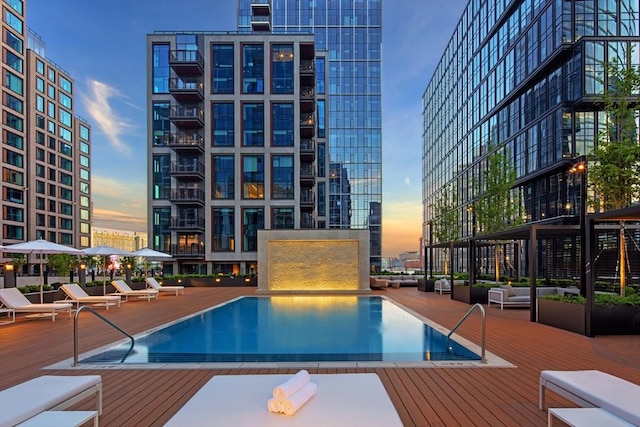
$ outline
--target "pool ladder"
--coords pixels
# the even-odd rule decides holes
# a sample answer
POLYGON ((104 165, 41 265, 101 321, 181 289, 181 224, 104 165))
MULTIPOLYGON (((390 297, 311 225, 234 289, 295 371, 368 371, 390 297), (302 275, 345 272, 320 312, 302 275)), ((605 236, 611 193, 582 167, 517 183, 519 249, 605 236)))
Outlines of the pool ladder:
POLYGON ((485 355, 486 351, 485 350, 486 313, 482 305, 476 302, 468 311, 456 325, 452 329, 447 336, 446 346, 449 352, 453 349, 449 345, 450 337, 458 328, 469 316, 474 310, 478 309, 481 314, 481 359, 482 357, 481 363, 487 363, 485 355))
POLYGON ((77 309, 74 318, 74 356, 73 367, 78 367, 78 319, 80 312, 84 310, 88 310, 106 323, 114 328, 119 331, 126 336, 131 340, 131 344, 129 349, 123 357, 121 363, 125 360, 128 355, 132 350, 134 346, 135 341, 134 337, 129 334, 106 318, 90 307, 88 306, 82 306, 77 309))

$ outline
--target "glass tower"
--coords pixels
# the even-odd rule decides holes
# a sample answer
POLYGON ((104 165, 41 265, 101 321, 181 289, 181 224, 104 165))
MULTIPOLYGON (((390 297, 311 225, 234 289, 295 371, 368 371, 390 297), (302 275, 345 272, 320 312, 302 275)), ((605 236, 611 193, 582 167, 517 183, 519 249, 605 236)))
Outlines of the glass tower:
MULTIPOLYGON (((545 1, 541 0, 475 0, 469 2, 424 93, 423 100, 423 235, 425 243, 429 241, 431 223, 437 216, 435 206, 446 188, 455 188, 455 202, 461 241, 477 233, 474 213, 474 202, 481 193, 474 185, 488 168, 487 160, 491 150, 499 151, 509 158, 516 170, 516 181, 511 198, 518 203, 520 220, 526 225, 536 224, 553 225, 563 232, 545 240, 537 256, 538 274, 545 277, 576 277, 579 270, 580 238, 567 231, 571 225, 577 225, 587 212, 588 176, 573 173, 573 166, 584 160, 597 143, 600 130, 605 128, 607 119, 598 101, 610 79, 605 72, 604 64, 614 62, 628 66, 640 64, 640 0, 545 1)), ((513 275, 515 268, 509 261, 520 258, 522 265, 514 265, 526 272, 533 254, 527 254, 525 246, 506 248, 504 270, 513 275)), ((616 238, 615 233, 600 237, 600 262, 611 270, 600 273, 606 277, 615 275, 615 253, 612 263, 606 264, 606 252, 616 238)), ((480 273, 493 273, 491 247, 480 248, 480 273)), ((456 256, 453 268, 464 269, 465 256, 456 256)), ((435 261, 437 270, 443 260, 441 252, 435 261)))
POLYGON ((368 228, 370 232, 370 261, 372 269, 379 269, 381 260, 382 176, 381 75, 382 0, 318 0, 306 2, 294 0, 237 0, 238 30, 244 32, 252 32, 252 3, 269 4, 270 12, 269 28, 274 33, 315 33, 316 50, 326 50, 329 70, 328 82, 329 104, 326 109, 329 120, 327 153, 329 161, 329 199, 327 228, 341 229, 357 229, 368 228))

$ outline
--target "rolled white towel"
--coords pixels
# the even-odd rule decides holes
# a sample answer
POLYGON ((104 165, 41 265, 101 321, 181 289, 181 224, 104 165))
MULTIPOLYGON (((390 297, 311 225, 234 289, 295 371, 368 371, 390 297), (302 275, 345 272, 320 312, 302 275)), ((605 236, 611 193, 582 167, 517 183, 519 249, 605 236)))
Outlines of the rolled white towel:
POLYGON ((270 398, 268 401, 268 408, 269 412, 271 412, 278 413, 282 411, 281 406, 281 402, 274 398, 270 398))
POLYGON ((273 391, 273 397, 278 400, 282 401, 287 399, 291 395, 296 392, 310 382, 310 376, 307 370, 301 370, 295 374, 295 375, 285 382, 275 387, 273 391))
POLYGON ((315 383, 309 382, 303 388, 289 396, 288 399, 281 402, 281 411, 286 415, 292 415, 310 399, 315 395, 317 390, 317 386, 315 383))

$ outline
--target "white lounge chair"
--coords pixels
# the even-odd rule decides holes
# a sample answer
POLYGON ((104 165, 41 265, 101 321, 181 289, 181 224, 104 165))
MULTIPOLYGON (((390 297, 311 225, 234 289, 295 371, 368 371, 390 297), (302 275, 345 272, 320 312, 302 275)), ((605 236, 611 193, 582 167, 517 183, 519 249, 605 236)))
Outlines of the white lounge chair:
POLYGON ((114 295, 107 295, 91 296, 86 293, 82 287, 75 283, 65 284, 60 287, 68 298, 64 301, 75 303, 78 309, 80 304, 87 304, 104 305, 108 310, 111 305, 114 305, 120 307, 121 300, 120 296, 114 295))
POLYGON ((4 288, 0 290, 0 308, 5 307, 14 310, 14 312, 20 312, 33 313, 35 317, 41 317, 50 316, 54 322, 58 312, 67 311, 70 318, 71 316, 71 310, 74 306, 70 303, 55 303, 33 304, 16 288, 4 288))
MULTIPOLYGON (((95 394, 96 396, 95 425, 97 425, 97 416, 102 415, 102 384, 100 375, 70 376, 50 376, 44 375, 19 384, 4 390, 0 391, 0 427, 7 427, 14 426, 42 414, 46 420, 46 411, 61 411, 95 394)), ((65 411, 70 418, 65 425, 77 425, 70 421, 77 412, 73 411, 65 411)), ((39 425, 51 425, 52 421, 39 425)))
POLYGON ((176 285, 168 286, 164 286, 158 283, 156 279, 152 277, 145 278, 147 288, 156 290, 159 292, 171 292, 171 293, 175 292, 176 297, 179 293, 184 294, 184 286, 174 286, 176 285))
MULTIPOLYGON (((540 375, 539 382, 539 406, 542 411, 545 407, 545 391, 549 389, 570 400, 583 408, 600 408, 602 413, 608 413, 636 426, 640 426, 640 386, 612 375, 596 370, 566 371, 559 371, 543 370, 540 375)), ((577 409, 574 413, 581 413, 577 409)))
POLYGON ((442 295, 444 293, 450 293, 451 291, 451 285, 449 281, 449 280, 443 278, 443 279, 436 280, 434 286, 434 292, 438 292, 442 295))
POLYGON ((153 289, 135 290, 131 289, 129 285, 123 280, 115 280, 111 282, 117 292, 113 295, 125 296, 125 301, 128 301, 128 297, 131 296, 141 298, 145 298, 148 302, 152 299, 158 299, 159 292, 153 289))

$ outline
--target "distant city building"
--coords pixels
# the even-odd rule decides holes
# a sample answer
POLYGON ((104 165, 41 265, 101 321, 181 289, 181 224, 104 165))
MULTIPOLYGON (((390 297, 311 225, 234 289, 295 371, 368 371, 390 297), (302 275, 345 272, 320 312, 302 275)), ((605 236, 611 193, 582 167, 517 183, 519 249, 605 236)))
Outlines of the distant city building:
POLYGON ((176 261, 164 264, 164 273, 229 273, 240 274, 257 272, 257 231, 261 229, 322 229, 328 227, 328 163, 326 155, 326 54, 316 51, 313 34, 228 33, 202 32, 157 32, 147 36, 148 92, 148 132, 149 232, 151 249, 171 254, 176 261))
POLYGON ((104 245, 131 252, 147 247, 148 243, 147 237, 147 233, 96 227, 92 227, 91 232, 92 247, 104 245))
POLYGON ((74 81, 68 73, 45 56, 45 42, 25 25, 26 3, 20 0, 2 0, 3 11, 2 28, 3 73, 2 100, 2 156, 0 160, 2 171, 0 186, 2 198, 2 213, 0 220, 2 234, 0 244, 7 245, 41 238, 57 243, 80 248, 90 246, 91 200, 91 171, 90 166, 91 144, 91 126, 74 113, 74 81))
MULTIPOLYGON (((468 271, 467 242, 477 235, 473 205, 482 190, 477 190, 491 149, 505 154, 516 168, 516 182, 512 192, 514 202, 519 206, 518 218, 524 221, 523 231, 535 224, 557 227, 553 237, 543 239, 537 254, 530 254, 528 245, 513 239, 503 245, 503 269, 509 274, 527 274, 531 259, 536 259, 537 273, 543 277, 576 277, 579 273, 580 238, 569 226, 576 227, 586 212, 587 178, 570 172, 572 166, 586 159, 606 121, 599 98, 609 83, 604 68, 606 63, 640 64, 640 2, 635 0, 590 1, 473 0, 469 2, 423 95, 423 236, 427 252, 433 255, 430 267, 442 272, 445 252, 435 246, 449 242, 437 242, 430 225, 436 214, 435 207, 445 188, 454 188, 460 234, 455 252, 453 271, 468 271)), ((618 230, 599 235, 600 260, 613 256, 609 277, 615 275, 615 243, 618 230)), ((482 273, 494 273, 494 246, 484 245, 477 248, 475 271, 482 273)), ((640 263, 637 250, 634 260, 636 271, 640 263)))
MULTIPOLYGON (((329 213, 327 228, 350 229, 370 229, 370 261, 372 270, 379 270, 381 266, 382 238, 382 112, 381 56, 382 36, 382 0, 301 1, 297 0, 237 0, 238 28, 242 32, 313 33, 317 51, 327 51, 327 79, 322 75, 319 81, 327 84, 326 91, 330 95, 327 102, 318 99, 317 112, 320 121, 329 116, 326 130, 328 145, 318 145, 318 160, 329 159, 329 187, 322 183, 318 183, 318 194, 328 194, 330 200, 325 208, 329 213)), ((324 66, 320 65, 317 70, 323 73, 324 66)))

